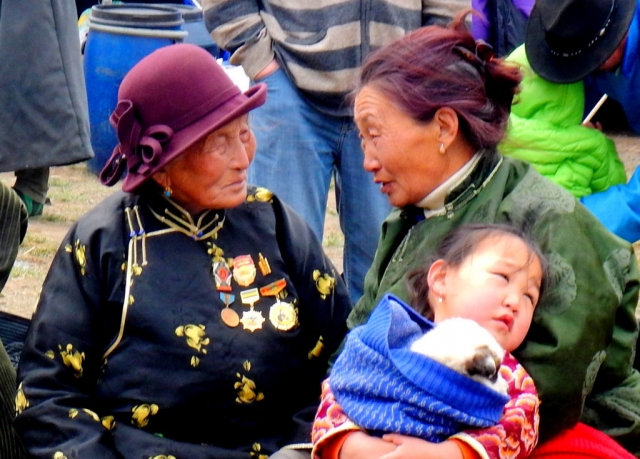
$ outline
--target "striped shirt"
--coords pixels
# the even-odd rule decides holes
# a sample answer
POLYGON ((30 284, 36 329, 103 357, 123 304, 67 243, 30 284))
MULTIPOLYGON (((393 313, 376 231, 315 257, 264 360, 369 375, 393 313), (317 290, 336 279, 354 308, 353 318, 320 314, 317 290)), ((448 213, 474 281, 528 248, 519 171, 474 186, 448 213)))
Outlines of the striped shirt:
POLYGON ((297 88, 318 108, 336 115, 350 115, 350 104, 345 103, 345 97, 353 87, 364 57, 372 50, 383 46, 424 25, 447 22, 460 10, 470 6, 470 0, 274 0, 270 1, 246 0, 203 0, 206 24, 215 42, 222 48, 232 52, 231 64, 242 65, 245 71, 252 79, 275 57, 297 88))

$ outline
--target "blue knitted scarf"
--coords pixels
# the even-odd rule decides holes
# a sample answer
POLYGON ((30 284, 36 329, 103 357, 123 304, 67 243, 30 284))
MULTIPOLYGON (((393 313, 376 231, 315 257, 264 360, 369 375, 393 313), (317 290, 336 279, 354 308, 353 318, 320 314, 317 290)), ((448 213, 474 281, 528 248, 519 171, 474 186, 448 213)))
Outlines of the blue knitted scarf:
POLYGON ((410 350, 411 343, 433 328, 433 324, 416 313, 411 307, 392 295, 387 294, 376 307, 367 323, 354 329, 349 333, 344 349, 334 365, 330 377, 331 390, 347 416, 358 425, 374 433, 393 432, 419 437, 434 442, 439 442, 460 431, 469 428, 487 427, 497 423, 509 398, 421 354, 410 350))

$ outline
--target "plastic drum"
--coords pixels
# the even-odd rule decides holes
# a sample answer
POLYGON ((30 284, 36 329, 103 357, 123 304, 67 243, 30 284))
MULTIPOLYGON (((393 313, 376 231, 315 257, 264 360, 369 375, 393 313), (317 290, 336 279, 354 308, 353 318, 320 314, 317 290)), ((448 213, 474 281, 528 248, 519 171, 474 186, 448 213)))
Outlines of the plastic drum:
POLYGON ((89 19, 89 29, 84 56, 84 68, 89 110, 91 142, 95 155, 88 163, 89 171, 98 174, 111 155, 117 143, 117 137, 109 122, 109 117, 115 108, 119 86, 127 72, 144 57, 157 49, 182 41, 187 34, 182 28, 183 23, 182 14, 178 9, 165 5, 129 3, 122 4, 97 5, 92 7, 89 19))
POLYGON ((201 47, 206 50, 216 58, 219 58, 221 53, 219 46, 214 42, 209 33, 204 22, 203 11, 195 6, 183 4, 165 4, 165 6, 170 6, 175 8, 182 12, 182 17, 184 21, 183 29, 189 33, 184 39, 184 42, 194 44, 201 47))

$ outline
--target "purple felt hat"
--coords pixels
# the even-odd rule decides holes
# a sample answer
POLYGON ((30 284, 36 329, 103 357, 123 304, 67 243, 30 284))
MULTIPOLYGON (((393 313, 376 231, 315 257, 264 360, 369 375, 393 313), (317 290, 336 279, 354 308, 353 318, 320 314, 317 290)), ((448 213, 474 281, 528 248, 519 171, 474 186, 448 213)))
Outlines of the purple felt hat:
POLYGON ((236 86, 211 54, 197 46, 189 44, 176 44, 158 49, 138 62, 125 76, 119 88, 117 106, 110 118, 119 142, 106 165, 100 173, 100 181, 109 187, 117 182, 127 167, 127 175, 122 185, 123 191, 134 192, 157 171, 184 152, 189 147, 204 137, 238 117, 263 104, 266 99, 266 84, 257 84, 244 93, 236 86))

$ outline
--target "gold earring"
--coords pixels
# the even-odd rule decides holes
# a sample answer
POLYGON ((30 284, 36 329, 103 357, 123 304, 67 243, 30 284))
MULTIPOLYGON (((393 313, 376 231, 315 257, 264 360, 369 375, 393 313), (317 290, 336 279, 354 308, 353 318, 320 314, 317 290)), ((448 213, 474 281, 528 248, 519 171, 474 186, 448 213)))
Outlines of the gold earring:
POLYGON ((444 143, 440 143, 439 149, 439 153, 443 155, 446 154, 446 151, 444 143))
POLYGON ((165 197, 167 197, 168 198, 172 196, 172 190, 170 186, 166 186, 163 193, 165 197))

